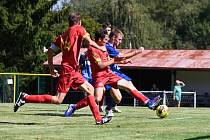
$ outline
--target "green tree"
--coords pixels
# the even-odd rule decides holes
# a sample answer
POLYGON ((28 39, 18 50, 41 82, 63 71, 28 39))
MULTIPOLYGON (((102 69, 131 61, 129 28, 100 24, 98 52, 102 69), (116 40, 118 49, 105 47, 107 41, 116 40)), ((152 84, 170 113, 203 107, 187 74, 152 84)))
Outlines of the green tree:
POLYGON ((52 16, 50 10, 51 6, 57 1, 48 1, 40 0, 32 1, 24 0, 20 1, 12 0, 5 0, 0 2, 0 24, 1 28, 0 35, 2 41, 0 43, 1 56, 0 57, 4 65, 5 71, 13 72, 15 71, 24 72, 39 71, 43 69, 40 66, 45 58, 44 54, 42 50, 43 45, 45 45, 41 43, 47 40, 53 36, 44 31, 49 27, 49 23, 52 16))
POLYGON ((147 12, 147 11, 142 4, 135 0, 106 0, 102 1, 98 0, 82 0, 78 1, 74 1, 73 5, 74 9, 84 13, 92 17, 96 20, 101 23, 109 21, 110 23, 123 31, 125 35, 124 44, 123 42, 122 48, 138 48, 142 46, 146 47, 147 48, 159 48, 161 47, 163 43, 163 39, 160 28, 159 24, 151 20, 150 16, 147 12))

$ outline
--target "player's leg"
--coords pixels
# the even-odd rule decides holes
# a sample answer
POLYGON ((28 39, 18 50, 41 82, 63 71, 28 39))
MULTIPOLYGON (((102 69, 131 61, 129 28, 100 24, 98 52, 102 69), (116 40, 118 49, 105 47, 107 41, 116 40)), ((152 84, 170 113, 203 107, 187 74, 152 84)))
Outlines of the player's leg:
POLYGON ((113 99, 114 99, 115 103, 115 106, 114 104, 112 108, 113 112, 121 113, 121 110, 117 107, 117 103, 118 105, 121 101, 122 97, 122 95, 119 89, 115 89, 113 88, 115 90, 111 90, 111 94, 113 99))
POLYGON ((117 84, 118 84, 119 88, 121 88, 125 90, 129 93, 135 98, 140 101, 141 101, 150 108, 150 109, 155 110, 156 108, 159 104, 161 100, 160 96, 158 96, 152 99, 150 99, 136 89, 134 85, 133 86, 132 82, 129 82, 124 79, 120 79, 122 80, 119 80, 117 84))
POLYGON ((29 95, 25 93, 21 93, 17 101, 15 105, 17 109, 18 104, 17 102, 20 100, 25 101, 25 103, 45 103, 60 104, 62 103, 66 95, 66 94, 68 91, 72 82, 69 75, 64 75, 60 77, 59 76, 59 80, 57 84, 57 94, 54 96, 48 94, 36 95, 29 95))
POLYGON ((122 95, 119 89, 111 88, 110 93, 115 103, 118 104, 121 102, 122 96, 122 95))
POLYGON ((68 108, 67 109, 64 113, 64 116, 67 117, 71 117, 75 111, 85 107, 88 106, 88 101, 89 95, 92 95, 93 97, 94 89, 90 83, 86 81, 77 88, 82 89, 80 90, 85 91, 87 94, 88 95, 81 100, 75 104, 69 104, 68 108))
POLYGON ((91 84, 86 81, 77 88, 82 89, 80 90, 85 91, 87 94, 88 95, 81 100, 75 104, 69 104, 68 108, 67 109, 64 113, 64 116, 67 117, 71 117, 75 111, 85 107, 88 106, 88 101, 89 95, 92 95, 93 97, 94 89, 91 84))
MULTIPOLYGON (((120 70, 114 70, 113 73, 128 81, 131 82, 132 79, 130 77, 124 74, 123 72, 121 72, 120 70)), ((112 108, 112 110, 113 112, 121 113, 121 110, 120 109, 118 109, 117 104, 114 105, 112 108)), ((113 92, 117 92, 120 93, 120 94, 117 95, 121 95, 121 98, 122 98, 122 96, 121 94, 120 91, 113 91, 113 92)), ((121 100, 121 99, 120 99, 121 100)))
POLYGON ((86 81, 81 85, 80 84, 79 88, 84 91, 88 94, 87 97, 84 98, 75 105, 71 104, 70 104, 68 109, 66 110, 65 115, 66 116, 70 117, 75 111, 76 110, 80 109, 89 105, 90 108, 95 119, 97 125, 98 124, 103 124, 108 122, 112 119, 110 118, 102 118, 99 112, 99 110, 96 103, 94 95, 94 89, 92 85, 86 81))
POLYGON ((109 117, 104 117, 102 118, 100 114, 99 109, 96 103, 97 102, 100 102, 101 101, 104 90, 104 88, 103 87, 97 88, 95 90, 95 98, 94 95, 94 89, 92 85, 88 83, 87 86, 81 87, 89 94, 88 99, 88 105, 89 105, 94 117, 96 121, 96 124, 103 124, 108 122, 113 118, 109 117), (88 88, 85 88, 86 87, 88 88), (95 100, 96 98, 96 101, 95 100))
POLYGON ((112 88, 109 90, 112 98, 110 99, 105 110, 106 111, 106 115, 108 116, 112 116, 113 117, 114 116, 113 111, 112 109, 118 104, 119 104, 122 98, 122 97, 121 93, 119 89, 112 88))
POLYGON ((103 108, 105 100, 105 94, 103 94, 101 101, 99 103, 99 111, 102 112, 103 112, 104 109, 103 108))
POLYGON ((21 92, 20 95, 17 100, 14 106, 14 112, 16 112, 17 111, 19 107, 23 105, 23 103, 45 103, 60 104, 62 103, 70 87, 71 83, 72 83, 71 78, 69 75, 64 75, 60 77, 59 76, 59 80, 57 84, 57 94, 54 96, 48 94, 36 95, 29 95, 25 93, 21 92))
POLYGON ((181 105, 181 96, 182 95, 178 94, 176 95, 177 105, 178 109, 181 105))
POLYGON ((120 88, 126 91, 136 98, 137 99, 144 103, 144 104, 148 104, 147 103, 149 100, 149 98, 145 96, 145 95, 138 91, 132 83, 133 82, 130 82, 124 79, 120 79, 122 80, 119 80, 117 84, 118 84, 119 88, 120 88))
MULTIPOLYGON (((96 102, 98 102, 98 103, 102 101, 104 95, 105 89, 104 91, 104 87, 98 87, 96 88, 95 89, 95 94, 96 102)), ((107 116, 109 115, 105 115, 105 118, 107 118, 111 120, 113 115, 107 116)))
POLYGON ((182 102, 178 101, 177 106, 179 108, 181 103, 182 102))
POLYGON ((14 112, 16 112, 20 106, 24 105, 26 103, 47 103, 58 104, 62 103, 63 100, 66 95, 66 93, 57 93, 57 95, 55 96, 50 95, 46 94, 40 95, 28 95, 27 93, 21 92, 14 106, 14 112))
POLYGON ((99 87, 95 88, 95 98, 97 103, 98 103, 102 100, 104 92, 104 87, 99 87))
MULTIPOLYGON (((103 97, 102 95, 102 99, 99 103, 99 111, 100 109, 100 103, 105 100, 106 101, 105 104, 106 105, 108 106, 110 103, 111 101, 112 103, 112 98, 111 100, 109 99, 108 98, 106 94, 108 91, 109 93, 112 87, 109 85, 105 85, 103 97)), ((106 114, 107 112, 105 107, 105 109, 106 114)), ((113 117, 113 112, 112 115, 113 117)))

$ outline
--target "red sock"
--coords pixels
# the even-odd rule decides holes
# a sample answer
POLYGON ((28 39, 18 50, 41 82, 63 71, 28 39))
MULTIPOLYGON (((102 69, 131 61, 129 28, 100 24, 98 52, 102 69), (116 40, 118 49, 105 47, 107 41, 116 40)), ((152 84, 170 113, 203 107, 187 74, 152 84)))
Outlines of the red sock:
POLYGON ((101 115, 100 115, 98 107, 95 101, 95 99, 93 95, 89 95, 87 98, 88 103, 94 117, 96 121, 96 122, 100 122, 102 119, 101 115))
POLYGON ((103 93, 101 101, 99 102, 99 106, 103 106, 104 102, 105 93, 104 95, 103 93))
POLYGON ((149 100, 149 98, 145 96, 145 95, 140 92, 136 90, 131 90, 130 93, 133 97, 134 95, 134 99, 135 98, 140 101, 141 101, 145 104, 147 104, 147 103, 149 100))
POLYGON ((28 95, 24 97, 25 102, 28 103, 51 103, 52 99, 52 96, 50 95, 44 94, 46 95, 28 95))
POLYGON ((77 103, 76 106, 76 110, 83 108, 87 106, 88 106, 88 97, 86 97, 84 98, 77 103))

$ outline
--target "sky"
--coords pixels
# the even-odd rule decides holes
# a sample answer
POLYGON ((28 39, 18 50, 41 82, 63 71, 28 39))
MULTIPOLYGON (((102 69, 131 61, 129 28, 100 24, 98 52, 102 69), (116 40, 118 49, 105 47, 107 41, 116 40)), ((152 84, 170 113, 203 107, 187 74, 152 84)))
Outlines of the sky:
POLYGON ((52 9, 53 11, 57 11, 61 10, 64 4, 69 3, 70 3, 71 0, 58 0, 56 4, 54 5, 53 5, 52 9))

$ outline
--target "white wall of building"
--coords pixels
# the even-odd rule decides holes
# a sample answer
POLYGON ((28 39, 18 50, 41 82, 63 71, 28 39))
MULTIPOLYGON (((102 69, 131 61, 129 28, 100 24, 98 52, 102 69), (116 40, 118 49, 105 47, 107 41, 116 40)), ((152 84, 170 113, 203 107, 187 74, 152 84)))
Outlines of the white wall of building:
POLYGON ((209 95, 210 93, 210 71, 177 71, 176 74, 176 79, 178 79, 184 81, 186 85, 187 86, 183 87, 183 91, 196 91, 198 95, 199 94, 204 94, 206 91, 209 95))

